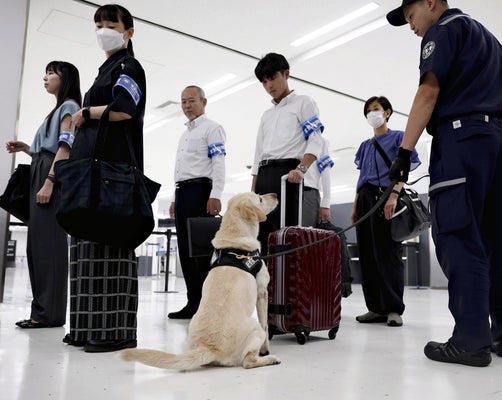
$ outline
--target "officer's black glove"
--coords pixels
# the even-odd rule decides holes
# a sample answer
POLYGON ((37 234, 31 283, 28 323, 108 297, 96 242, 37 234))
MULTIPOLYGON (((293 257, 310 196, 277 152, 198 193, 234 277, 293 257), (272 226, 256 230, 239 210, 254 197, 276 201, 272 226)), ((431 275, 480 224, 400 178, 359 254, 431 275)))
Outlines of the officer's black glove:
POLYGON ((408 179, 409 171, 410 173, 412 151, 404 149, 405 148, 400 147, 398 153, 397 157, 392 164, 389 173, 389 177, 392 182, 397 181, 406 183, 408 179))

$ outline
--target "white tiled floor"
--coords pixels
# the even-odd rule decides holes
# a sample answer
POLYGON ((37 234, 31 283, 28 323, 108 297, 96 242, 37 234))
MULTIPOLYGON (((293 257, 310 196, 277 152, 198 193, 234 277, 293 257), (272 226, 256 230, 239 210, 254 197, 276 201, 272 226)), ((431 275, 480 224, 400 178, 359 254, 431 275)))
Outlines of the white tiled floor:
MULTIPOLYGON (((345 400, 354 399, 441 400, 502 399, 502 358, 495 357, 491 367, 480 369, 435 363, 426 359, 421 350, 428 339, 443 340, 448 338, 452 324, 447 308, 447 293, 443 291, 407 289, 405 295, 407 307, 404 328, 389 328, 383 325, 359 325, 353 318, 365 308, 360 286, 355 286, 355 293, 343 302, 343 318, 338 337, 333 341, 327 340, 327 332, 314 333, 305 346, 299 346, 291 335, 273 338, 270 349, 282 359, 281 365, 249 370, 238 368, 208 368, 186 373, 171 372, 123 362, 114 354, 87 354, 80 350, 60 343, 66 329, 60 328, 25 331, 15 328, 14 322, 29 315, 30 291, 26 266, 8 269, 5 302, 0 307, 0 400, 55 399, 76 400, 118 399, 122 400, 143 399, 181 400, 190 399, 292 399, 324 399, 345 400)), ((139 346, 179 353, 186 334, 187 322, 167 321, 166 314, 184 304, 184 293, 166 295, 152 292, 163 287, 163 282, 156 278, 141 278, 138 323, 139 346)), ((183 290, 183 280, 173 282, 173 287, 183 290)))

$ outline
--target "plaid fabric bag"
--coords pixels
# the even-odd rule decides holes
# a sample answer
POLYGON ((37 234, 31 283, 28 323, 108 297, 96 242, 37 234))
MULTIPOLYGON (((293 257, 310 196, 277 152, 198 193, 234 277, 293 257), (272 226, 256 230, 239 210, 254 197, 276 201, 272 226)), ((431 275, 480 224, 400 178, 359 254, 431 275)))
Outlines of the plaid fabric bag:
POLYGON ((103 150, 106 137, 109 111, 107 107, 100 121, 92 157, 59 161, 55 165, 55 173, 59 196, 56 217, 60 225, 72 236, 82 239, 124 248, 134 249, 146 240, 154 229, 154 219, 151 205, 160 189, 160 185, 144 176, 137 166, 129 136, 126 135, 131 159, 131 163, 109 162, 103 160, 103 150))

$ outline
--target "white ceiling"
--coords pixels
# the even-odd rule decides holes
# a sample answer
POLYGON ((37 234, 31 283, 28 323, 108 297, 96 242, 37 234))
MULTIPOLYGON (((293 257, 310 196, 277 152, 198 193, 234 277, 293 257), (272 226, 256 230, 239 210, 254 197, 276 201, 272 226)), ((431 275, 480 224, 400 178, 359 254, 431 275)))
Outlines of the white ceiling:
MULTIPOLYGON (((386 26, 307 61, 299 61, 298 57, 312 48, 383 16, 400 2, 396 0, 375 0, 380 6, 377 10, 318 39, 297 48, 290 46, 292 41, 368 3, 371 0, 277 0, 234 1, 222 0, 119 0, 135 16, 259 57, 271 51, 283 53, 291 60, 291 75, 364 99, 374 95, 386 95, 398 111, 408 113, 417 85, 420 40, 409 29, 386 26)), ((252 162, 257 128, 261 115, 270 105, 270 99, 258 82, 215 102, 211 102, 211 96, 253 77, 255 60, 152 25, 136 21, 133 41, 136 55, 144 67, 147 75, 147 122, 151 124, 162 115, 154 108, 167 101, 179 101, 180 92, 188 84, 205 85, 229 73, 237 75, 234 79, 209 91, 208 115, 222 124, 227 132, 227 173, 226 198, 251 187, 246 167, 252 162)), ((82 92, 90 87, 104 58, 95 41, 93 18, 94 8, 73 0, 31 0, 19 126, 19 139, 30 143, 41 121, 54 105, 54 99, 43 90, 42 81, 45 65, 54 58, 74 63, 80 70, 82 92)), ((317 101, 332 149, 353 148, 336 153, 333 186, 341 191, 333 194, 333 202, 352 201, 357 176, 352 159, 360 143, 372 133, 362 114, 362 103, 324 89, 292 80, 289 86, 299 92, 310 95, 317 101)), ((146 129, 144 138, 146 174, 163 184, 162 197, 168 197, 172 190, 174 159, 177 141, 183 130, 184 119, 174 104, 166 109, 176 113, 174 118, 156 129, 146 129)), ((498 38, 502 38, 502 24, 499 17, 502 6, 500 0, 467 1, 450 1, 486 25, 498 38)), ((390 124, 393 129, 404 129, 407 119, 395 113, 390 124)), ((418 149, 424 163, 416 175, 427 170, 427 142, 418 149)), ((26 162, 26 157, 21 155, 17 161, 26 162)))

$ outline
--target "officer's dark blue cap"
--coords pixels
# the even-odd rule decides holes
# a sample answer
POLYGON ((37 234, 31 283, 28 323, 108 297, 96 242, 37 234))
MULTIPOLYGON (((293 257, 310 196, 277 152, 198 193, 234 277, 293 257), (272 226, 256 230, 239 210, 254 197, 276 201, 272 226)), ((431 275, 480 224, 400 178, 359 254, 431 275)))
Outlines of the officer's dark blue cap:
POLYGON ((408 23, 407 22, 404 15, 404 7, 418 0, 403 0, 401 6, 393 10, 386 15, 387 19, 390 24, 394 26, 400 26, 405 25, 408 23))

